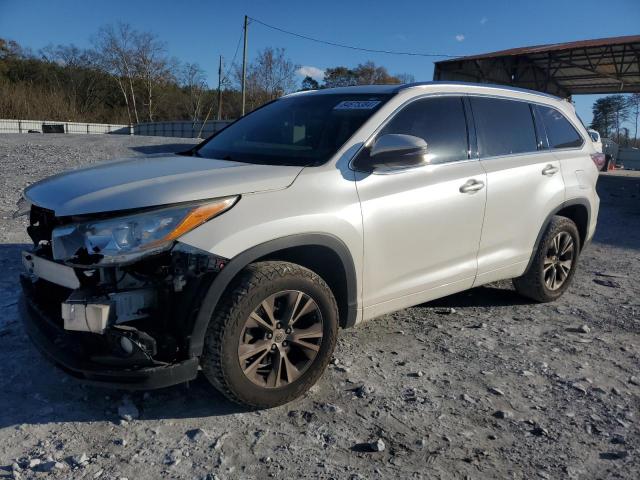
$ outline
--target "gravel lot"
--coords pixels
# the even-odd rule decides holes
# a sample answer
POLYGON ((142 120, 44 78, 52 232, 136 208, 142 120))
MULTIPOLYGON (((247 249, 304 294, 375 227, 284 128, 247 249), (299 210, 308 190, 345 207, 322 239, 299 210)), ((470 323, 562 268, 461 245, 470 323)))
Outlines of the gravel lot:
POLYGON ((190 141, 152 137, 24 135, 0 135, 0 347, 0 478, 99 478, 103 479, 212 478, 480 478, 549 479, 640 478, 640 175, 623 172, 603 175, 598 185, 602 201, 599 226, 594 243, 584 252, 573 286, 563 298, 553 304, 535 305, 515 294, 509 282, 502 282, 388 315, 341 334, 334 361, 319 384, 304 398, 286 406, 266 411, 243 411, 223 399, 201 378, 189 385, 133 395, 80 385, 45 362, 29 342, 17 317, 19 253, 27 242, 24 219, 12 220, 10 215, 21 190, 31 182, 66 169, 113 157, 180 150, 190 141))

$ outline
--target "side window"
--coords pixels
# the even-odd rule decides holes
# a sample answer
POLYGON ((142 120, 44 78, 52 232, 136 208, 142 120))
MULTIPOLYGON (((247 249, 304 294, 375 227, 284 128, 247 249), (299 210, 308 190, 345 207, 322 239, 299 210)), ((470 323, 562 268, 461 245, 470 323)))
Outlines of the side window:
POLYGON ((558 110, 548 107, 538 105, 537 108, 545 125, 548 139, 551 148, 555 149, 580 147, 583 143, 583 139, 567 119, 558 110))
POLYGON ((503 99, 476 97, 472 97, 471 100, 481 157, 487 157, 532 152, 538 149, 533 117, 528 103, 503 99))
POLYGON ((424 139, 428 146, 428 156, 433 164, 464 160, 468 159, 468 140, 466 120, 462 99, 458 97, 437 97, 418 100, 411 103, 398 113, 383 129, 378 135, 391 134, 404 134, 416 136, 424 139))

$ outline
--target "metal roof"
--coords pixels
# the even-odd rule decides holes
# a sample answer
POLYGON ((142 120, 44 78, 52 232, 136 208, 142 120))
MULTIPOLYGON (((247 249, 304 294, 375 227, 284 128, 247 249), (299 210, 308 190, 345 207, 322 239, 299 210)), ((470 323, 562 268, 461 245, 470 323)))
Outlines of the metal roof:
POLYGON ((611 93, 627 93, 640 92, 640 35, 634 35, 518 48, 436 62, 434 72, 434 80, 466 81, 507 85, 545 92, 564 97, 576 94, 611 93))

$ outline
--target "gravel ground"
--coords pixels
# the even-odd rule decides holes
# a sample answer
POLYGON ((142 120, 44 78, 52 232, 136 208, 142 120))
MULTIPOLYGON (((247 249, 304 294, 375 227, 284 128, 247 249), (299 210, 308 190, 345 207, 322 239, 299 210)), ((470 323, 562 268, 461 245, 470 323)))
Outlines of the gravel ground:
POLYGON ((0 478, 99 478, 104 479, 211 478, 480 478, 549 479, 640 478, 640 202, 640 175, 623 172, 603 175, 598 183, 601 199, 600 222, 594 243, 585 251, 571 290, 555 304, 533 304, 515 294, 509 282, 500 282, 395 313, 341 333, 334 360, 320 383, 304 398, 286 406, 266 411, 244 411, 224 400, 201 378, 188 385, 135 395, 83 386, 47 364, 29 343, 17 318, 19 251, 27 241, 24 221, 11 220, 10 214, 22 188, 33 181, 69 168, 108 158, 180 149, 190 141, 149 137, 0 135, 0 216, 0 392, 0 478))

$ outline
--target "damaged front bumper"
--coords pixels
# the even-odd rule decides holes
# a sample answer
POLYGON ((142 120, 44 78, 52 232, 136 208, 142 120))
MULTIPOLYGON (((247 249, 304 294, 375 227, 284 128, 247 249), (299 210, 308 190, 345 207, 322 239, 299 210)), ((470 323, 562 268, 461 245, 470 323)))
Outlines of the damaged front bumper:
POLYGON ((198 371, 198 358, 189 355, 189 343, 201 297, 226 261, 202 251, 194 251, 177 244, 171 251, 125 267, 72 267, 51 261, 47 251, 39 249, 22 254, 27 272, 21 276, 23 294, 20 304, 21 315, 28 335, 39 350, 56 365, 69 374, 87 383, 126 389, 151 389, 165 387, 194 379, 198 371))
POLYGON ((86 383, 113 388, 121 388, 131 390, 146 390, 166 387, 195 379, 198 371, 198 358, 192 358, 173 364, 142 367, 118 367, 107 365, 88 359, 83 347, 73 342, 77 339, 58 326, 46 313, 33 302, 25 288, 23 297, 20 302, 20 309, 25 328, 32 342, 43 355, 55 365, 72 376, 86 383))

